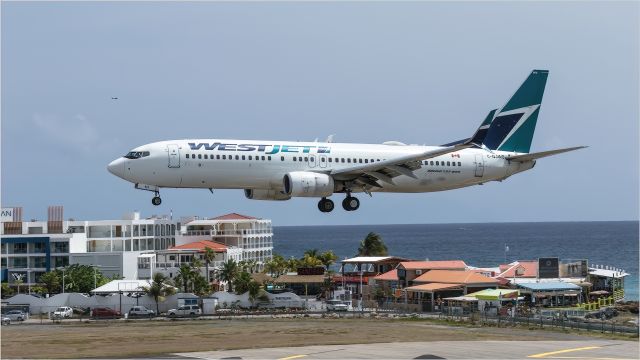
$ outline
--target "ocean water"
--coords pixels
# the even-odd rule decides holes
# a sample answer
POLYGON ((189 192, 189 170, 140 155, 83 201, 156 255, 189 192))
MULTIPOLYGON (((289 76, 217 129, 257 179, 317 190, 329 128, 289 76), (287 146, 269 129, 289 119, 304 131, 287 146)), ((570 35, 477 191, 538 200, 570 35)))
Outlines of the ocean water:
POLYGON ((389 225, 316 226, 274 227, 274 252, 287 257, 301 257, 305 250, 314 248, 321 251, 334 250, 339 260, 356 255, 359 243, 370 231, 381 235, 391 255, 421 260, 441 260, 462 259, 469 265, 483 267, 494 267, 505 261, 505 243, 509 248, 506 257, 508 262, 515 260, 534 260, 540 257, 558 257, 562 259, 587 259, 590 264, 601 264, 623 269, 630 274, 625 280, 626 299, 638 300, 639 224, 636 220, 620 222, 571 222, 440 224, 389 225))

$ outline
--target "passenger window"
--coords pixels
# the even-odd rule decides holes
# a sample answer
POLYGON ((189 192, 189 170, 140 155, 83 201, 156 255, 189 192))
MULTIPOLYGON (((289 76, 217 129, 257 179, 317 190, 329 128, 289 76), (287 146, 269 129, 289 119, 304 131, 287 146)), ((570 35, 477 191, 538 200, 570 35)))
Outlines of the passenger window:
POLYGON ((458 166, 461 166, 461 162, 458 162, 458 166))
POLYGON ((307 156, 306 158, 305 156, 304 161, 307 162, 309 161, 307 156))
POLYGON ((226 155, 222 155, 222 159, 226 160, 226 155))
MULTIPOLYGON (((332 162, 332 158, 328 158, 328 162, 332 162)), ((324 160, 323 159, 323 161, 324 161, 324 160)))
POLYGON ((354 158, 353 161, 353 163, 357 163, 357 159, 354 158))
POLYGON ((447 162, 447 166, 450 166, 450 162, 448 160, 447 162))
POLYGON ((370 162, 373 163, 374 161, 374 159, 370 159, 370 162))
POLYGON ((297 159, 294 155, 293 160, 295 163, 297 160, 297 159))
POLYGON ((252 160, 252 156, 250 154, 248 157, 248 160, 252 160))
MULTIPOLYGON (((302 162, 303 161, 302 157, 298 157, 299 161, 302 162)), ((294 158, 295 158, 295 157, 294 156, 294 158)))
POLYGON ((362 159, 358 159, 359 161, 359 163, 363 163, 362 159))
POLYGON ((272 159, 272 157, 270 156, 268 156, 268 161, 271 161, 272 159))
POLYGON ((315 162, 315 158, 314 157, 310 157, 310 161, 313 162, 315 162))
POLYGON ((434 161, 430 161, 430 165, 434 166, 432 165, 434 165, 434 161))
POLYGON ((445 162, 443 160, 441 163, 441 166, 445 166, 445 162))
POLYGON ((437 161, 436 160, 435 165, 439 165, 439 161, 437 161))
POLYGON ((235 160, 239 160, 240 159, 239 155, 235 155, 235 160))
POLYGON ((202 155, 200 154, 198 154, 198 159, 202 159, 202 155))
POLYGON ((186 158, 189 159, 189 154, 186 154, 186 158))
POLYGON ((351 159, 349 157, 347 160, 348 163, 351 163, 351 159))
POLYGON ((281 156, 281 161, 284 161, 285 159, 285 157, 283 156, 281 156))
POLYGON ((326 160, 323 156, 321 159, 321 162, 325 162, 326 160))
POLYGON ((204 159, 208 159, 208 154, 205 154, 204 157, 204 159))
POLYGON ((345 159, 343 157, 341 160, 342 163, 345 163, 345 159))
POLYGON ((193 159, 195 159, 195 154, 192 154, 191 157, 193 159))
POLYGON ((216 155, 216 159, 220 160, 218 159, 220 159, 220 155, 218 155, 220 154, 216 155))
POLYGON ((261 157, 263 161, 265 160, 265 156, 263 156, 261 157))

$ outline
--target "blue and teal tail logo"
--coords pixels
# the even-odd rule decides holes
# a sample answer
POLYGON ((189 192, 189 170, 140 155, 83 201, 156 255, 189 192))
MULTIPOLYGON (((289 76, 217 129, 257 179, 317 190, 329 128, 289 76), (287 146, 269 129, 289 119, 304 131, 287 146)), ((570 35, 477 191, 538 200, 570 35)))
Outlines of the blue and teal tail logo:
POLYGON ((510 99, 505 106, 498 111, 491 122, 489 129, 483 143, 487 149, 523 153, 529 153, 548 75, 548 70, 534 70, 510 99))

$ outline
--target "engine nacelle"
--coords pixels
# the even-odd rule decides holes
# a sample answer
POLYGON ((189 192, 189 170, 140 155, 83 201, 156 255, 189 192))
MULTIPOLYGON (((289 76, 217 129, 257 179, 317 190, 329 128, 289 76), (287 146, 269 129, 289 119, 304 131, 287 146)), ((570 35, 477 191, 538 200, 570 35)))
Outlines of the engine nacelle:
POLYGON ((283 179, 284 191, 286 194, 292 197, 324 197, 331 196, 334 191, 334 181, 332 177, 328 175, 320 173, 301 171, 303 172, 291 172, 286 174, 283 179))
POLYGON ((249 199, 256 200, 272 200, 276 201, 289 200, 292 196, 284 194, 280 191, 276 190, 248 189, 244 189, 245 197, 249 199))

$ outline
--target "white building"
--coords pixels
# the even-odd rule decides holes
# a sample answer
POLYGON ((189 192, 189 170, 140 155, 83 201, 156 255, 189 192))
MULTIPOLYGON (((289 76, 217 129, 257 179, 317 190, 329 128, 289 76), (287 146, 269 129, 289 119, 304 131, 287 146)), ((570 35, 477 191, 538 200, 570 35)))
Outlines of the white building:
POLYGON ((202 240, 208 240, 226 245, 229 247, 234 247, 242 250, 242 256, 241 260, 248 261, 256 261, 260 270, 263 268, 265 262, 269 261, 272 257, 273 249, 273 233, 271 220, 252 217, 235 213, 232 213, 208 219, 192 219, 184 222, 181 232, 181 236, 177 239, 176 244, 181 245, 202 240))

